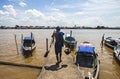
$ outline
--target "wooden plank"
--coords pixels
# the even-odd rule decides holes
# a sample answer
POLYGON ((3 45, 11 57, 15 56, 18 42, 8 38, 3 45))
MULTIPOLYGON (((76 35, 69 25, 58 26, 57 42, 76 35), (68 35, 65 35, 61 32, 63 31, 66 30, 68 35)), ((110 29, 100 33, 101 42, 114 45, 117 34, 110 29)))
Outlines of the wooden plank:
POLYGON ((0 64, 4 65, 8 65, 21 67, 26 67, 33 68, 42 69, 42 67, 40 66, 28 65, 15 63, 7 62, 0 61, 0 64))
POLYGON ((44 68, 41 72, 37 79, 49 79, 47 78, 52 79, 79 79, 80 77, 80 73, 77 68, 78 67, 74 64, 73 59, 73 55, 72 57, 73 53, 73 51, 71 56, 71 54, 67 55, 63 52, 62 53, 62 61, 59 66, 57 65, 56 64, 57 60, 56 62, 56 57, 54 52, 54 48, 52 48, 48 57, 47 61, 45 62, 46 64, 44 68))

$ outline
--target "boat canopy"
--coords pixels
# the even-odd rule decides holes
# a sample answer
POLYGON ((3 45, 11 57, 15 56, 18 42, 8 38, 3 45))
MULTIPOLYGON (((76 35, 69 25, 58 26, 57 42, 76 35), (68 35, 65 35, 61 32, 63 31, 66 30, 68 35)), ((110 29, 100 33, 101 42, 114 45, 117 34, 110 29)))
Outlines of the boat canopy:
POLYGON ((75 41, 75 39, 76 38, 72 37, 69 36, 65 38, 65 40, 70 41, 75 41))
POLYGON ((87 43, 89 44, 84 43, 86 44, 83 43, 79 45, 78 48, 78 53, 94 53, 94 48, 91 44, 87 43))
POLYGON ((69 43, 76 44, 77 44, 77 42, 74 37, 67 36, 69 37, 65 37, 65 41, 69 43))
POLYGON ((25 36, 24 41, 33 40, 35 39, 32 37, 26 37, 25 36))
POLYGON ((120 42, 120 39, 115 38, 111 38, 111 40, 116 42, 120 42))

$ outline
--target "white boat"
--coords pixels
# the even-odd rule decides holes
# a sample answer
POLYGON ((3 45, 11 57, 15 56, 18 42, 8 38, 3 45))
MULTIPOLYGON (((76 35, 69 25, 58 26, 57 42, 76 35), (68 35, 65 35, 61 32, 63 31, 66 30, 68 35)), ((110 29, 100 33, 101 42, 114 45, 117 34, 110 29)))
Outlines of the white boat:
POLYGON ((116 38, 108 37, 104 40, 104 44, 109 47, 113 49, 114 49, 114 47, 118 45, 120 43, 120 39, 116 38))

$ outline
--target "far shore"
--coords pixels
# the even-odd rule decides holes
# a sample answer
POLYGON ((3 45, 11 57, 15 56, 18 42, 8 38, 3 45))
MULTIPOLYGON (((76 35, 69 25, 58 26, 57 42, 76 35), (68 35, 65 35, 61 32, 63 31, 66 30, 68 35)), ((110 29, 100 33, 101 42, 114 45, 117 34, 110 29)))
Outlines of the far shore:
MULTIPOLYGON (((15 27, 5 26, 0 26, 0 29, 54 29, 58 26, 21 26, 16 25, 15 27)), ((112 29, 110 30, 118 29, 116 30, 120 29, 120 27, 112 27, 98 26, 94 27, 80 26, 69 27, 65 26, 59 26, 61 29, 112 29)))

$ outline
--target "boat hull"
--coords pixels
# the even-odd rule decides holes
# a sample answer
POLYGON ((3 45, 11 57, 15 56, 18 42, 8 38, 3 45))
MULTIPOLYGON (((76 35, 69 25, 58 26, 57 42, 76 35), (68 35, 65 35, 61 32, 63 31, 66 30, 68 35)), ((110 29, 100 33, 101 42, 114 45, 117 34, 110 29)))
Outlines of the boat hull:
POLYGON ((118 61, 120 64, 120 45, 119 45, 115 47, 114 50, 114 55, 115 57, 118 61))
POLYGON ((76 48, 77 42, 75 39, 75 38, 69 36, 65 38, 65 46, 68 48, 72 49, 76 48))
POLYGON ((109 47, 109 48, 114 49, 115 46, 114 46, 109 43, 105 42, 104 44, 109 47))
POLYGON ((77 43, 74 43, 68 42, 66 40, 65 44, 66 42, 66 47, 71 48, 75 49, 74 48, 76 47, 77 43))
MULTIPOLYGON (((93 67, 86 67, 85 66, 84 67, 79 65, 78 63, 75 64, 78 66, 80 72, 83 71, 84 73, 83 73, 85 75, 85 78, 82 79, 89 79, 88 72, 92 73, 92 75, 91 76, 92 78, 90 78, 90 79, 98 79, 99 76, 99 71, 100 71, 100 60, 98 58, 96 54, 96 59, 95 60, 96 60, 96 66, 93 67)), ((78 58, 78 59, 80 59, 78 58)), ((79 56, 78 56, 79 57, 79 56)), ((77 60, 77 59, 76 60, 77 60)))
POLYGON ((22 52, 25 57, 32 56, 33 51, 36 49, 36 46, 30 47, 25 47, 23 44, 22 46, 22 52))
POLYGON ((83 42, 85 43, 81 43, 79 47, 78 45, 78 52, 77 50, 76 61, 75 63, 78 67, 78 71, 79 69, 80 73, 84 74, 84 78, 83 76, 82 79, 97 79, 99 77, 100 65, 100 60, 98 58, 98 54, 95 53, 94 48, 89 42, 83 42))
POLYGON ((27 52, 28 51, 33 51, 36 47, 37 46, 29 47, 29 48, 22 45, 22 50, 27 52))
POLYGON ((109 37, 108 37, 104 40, 104 44, 109 47, 109 48, 114 49, 114 47, 118 45, 120 41, 120 39, 109 37))

